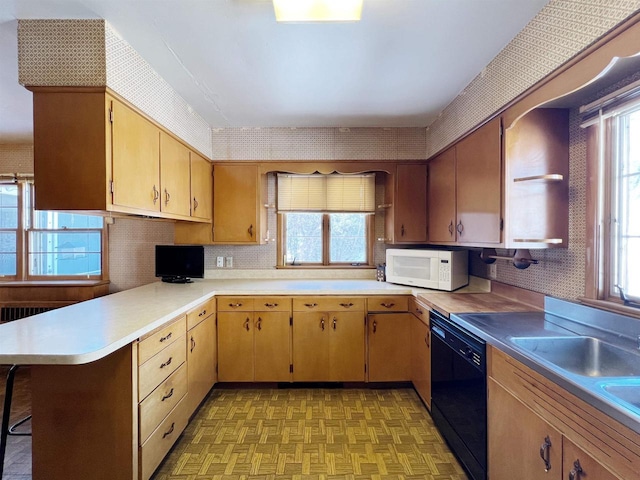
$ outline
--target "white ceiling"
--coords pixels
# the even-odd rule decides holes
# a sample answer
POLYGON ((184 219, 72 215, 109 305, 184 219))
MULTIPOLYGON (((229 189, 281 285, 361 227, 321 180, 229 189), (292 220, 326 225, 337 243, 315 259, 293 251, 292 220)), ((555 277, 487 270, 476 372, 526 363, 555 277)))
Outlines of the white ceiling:
POLYGON ((403 126, 426 127, 438 114, 542 8, 549 0, 365 0, 361 22, 345 24, 276 24, 270 0, 1 0, 0 8, 0 143, 32 140, 31 94, 17 83, 17 46, 16 31, 18 18, 105 18, 212 127, 399 127, 403 126))

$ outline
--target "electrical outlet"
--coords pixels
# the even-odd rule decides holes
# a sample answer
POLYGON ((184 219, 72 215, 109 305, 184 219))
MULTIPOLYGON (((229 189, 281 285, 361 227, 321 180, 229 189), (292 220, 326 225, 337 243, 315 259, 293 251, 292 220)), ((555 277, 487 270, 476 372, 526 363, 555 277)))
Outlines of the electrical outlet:
POLYGON ((490 279, 494 279, 494 281, 497 277, 497 264, 495 263, 488 265, 488 275, 490 279))
POLYGON ((217 259, 216 266, 220 268, 223 267, 224 267, 224 257, 220 256, 218 256, 217 259))

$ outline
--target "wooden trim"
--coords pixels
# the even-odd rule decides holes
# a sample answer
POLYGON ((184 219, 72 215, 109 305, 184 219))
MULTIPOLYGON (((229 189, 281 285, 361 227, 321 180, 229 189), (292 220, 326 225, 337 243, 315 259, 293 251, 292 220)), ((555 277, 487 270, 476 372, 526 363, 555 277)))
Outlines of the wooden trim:
POLYGON ((330 219, 329 214, 324 213, 322 219, 322 260, 322 264, 326 266, 330 264, 330 231, 331 227, 329 219, 330 219))
POLYGON ((599 182, 599 156, 600 130, 598 125, 592 125, 586 129, 586 175, 587 179, 586 192, 586 235, 585 268, 585 297, 595 299, 601 297, 600 285, 603 283, 600 277, 602 252, 602 232, 599 220, 599 202, 598 198, 599 182))
POLYGON ((583 304, 589 306, 598 308, 604 310, 629 316, 640 319, 640 309, 632 307, 626 306, 619 302, 615 302, 611 300, 605 300, 582 297, 579 297, 578 300, 583 304))
MULTIPOLYGON (((286 173, 309 174, 317 173, 328 174, 336 172, 341 173, 356 173, 379 172, 391 173, 395 171, 395 165, 401 162, 406 164, 407 160, 389 161, 377 161, 373 160, 365 161, 343 160, 333 160, 331 161, 281 161, 251 162, 259 165, 260 173, 281 172, 286 173)), ((231 164, 238 162, 214 162, 214 167, 216 163, 231 164)), ((425 163, 424 159, 417 160, 416 163, 425 163)))

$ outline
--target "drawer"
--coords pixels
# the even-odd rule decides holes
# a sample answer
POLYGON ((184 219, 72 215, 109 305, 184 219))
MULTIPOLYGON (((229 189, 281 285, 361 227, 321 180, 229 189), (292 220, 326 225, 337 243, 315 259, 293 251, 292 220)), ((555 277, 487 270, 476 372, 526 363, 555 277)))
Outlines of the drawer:
POLYGON ((187 312, 186 319, 186 329, 190 330, 199 323, 206 318, 215 313, 216 309, 216 300, 213 296, 212 298, 191 310, 187 312))
POLYGON ((307 311, 320 311, 324 312, 333 311, 364 311, 365 305, 365 298, 361 297, 344 297, 327 296, 323 297, 299 297, 293 299, 293 310, 298 312, 307 311))
POLYGON ((217 311, 253 311, 254 307, 254 301, 253 297, 228 297, 219 297, 217 300, 217 311))
POLYGON ((187 425, 189 416, 186 407, 187 402, 183 398, 153 432, 144 444, 140 448, 139 457, 140 479, 146 480, 150 477, 164 458, 187 425))
POLYGON ((142 365, 152 357, 182 336, 186 334, 186 317, 183 316, 176 321, 157 330, 141 339, 138 345, 138 365, 142 365))
POLYGON ((266 311, 291 312, 291 297, 254 297, 254 311, 259 311, 261 312, 266 311))
POLYGON ((143 399, 176 370, 186 359, 186 336, 182 335, 178 339, 144 363, 138 369, 138 376, 139 402, 143 399))
POLYGON ((429 320, 429 316, 430 308, 413 297, 409 297, 409 310, 414 316, 418 317, 421 321, 427 325, 430 324, 429 320))
POLYGON ((408 312, 408 306, 409 296, 373 296, 367 298, 368 312, 408 312))
POLYGON ((178 403, 187 392, 187 366, 185 362, 171 375, 163 382, 148 396, 143 401, 139 406, 140 444, 145 442, 149 436, 168 414, 178 403))

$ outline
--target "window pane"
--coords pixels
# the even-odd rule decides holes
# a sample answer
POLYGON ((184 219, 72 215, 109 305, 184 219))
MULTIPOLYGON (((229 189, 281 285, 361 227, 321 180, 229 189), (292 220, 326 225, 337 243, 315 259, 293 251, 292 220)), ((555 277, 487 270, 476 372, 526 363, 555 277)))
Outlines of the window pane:
POLYGON ((316 213, 286 213, 286 235, 285 253, 286 263, 322 263, 322 221, 323 215, 316 213))
POLYGON ((0 207, 17 207, 18 191, 18 185, 0 185, 0 207))
POLYGON ((366 215, 362 214, 330 214, 330 263, 367 263, 367 240, 366 215))
POLYGON ((101 232, 93 232, 53 231, 51 232, 30 232, 29 239, 29 267, 30 275, 101 275, 101 232))
POLYGON ((0 253, 0 275, 12 276, 16 276, 16 271, 17 259, 16 254, 12 254, 0 253))
POLYGON ((102 217, 88 215, 47 211, 34 211, 34 224, 33 228, 38 229, 61 229, 65 228, 70 229, 101 229, 103 225, 103 221, 102 217))

